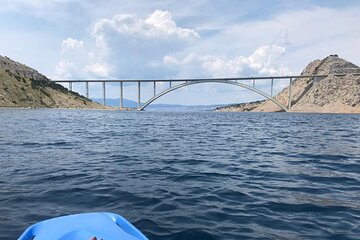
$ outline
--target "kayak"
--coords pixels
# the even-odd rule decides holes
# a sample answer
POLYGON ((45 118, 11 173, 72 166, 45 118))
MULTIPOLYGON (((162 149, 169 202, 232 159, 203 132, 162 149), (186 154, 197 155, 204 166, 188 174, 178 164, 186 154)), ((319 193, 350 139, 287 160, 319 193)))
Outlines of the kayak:
POLYGON ((26 229, 24 233, 20 236, 18 240, 149 240, 140 231, 124 218, 121 216, 116 214, 105 212, 99 212, 97 213, 87 213, 64 216, 42 221, 33 225, 26 229))

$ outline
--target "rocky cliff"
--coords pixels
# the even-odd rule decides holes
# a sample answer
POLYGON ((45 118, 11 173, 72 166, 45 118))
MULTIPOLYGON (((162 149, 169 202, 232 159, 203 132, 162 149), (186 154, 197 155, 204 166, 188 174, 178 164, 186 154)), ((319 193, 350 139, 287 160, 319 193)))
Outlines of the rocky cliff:
MULTIPOLYGON (((335 55, 331 55, 321 60, 316 60, 308 64, 302 73, 301 76, 316 75, 329 75, 324 78, 304 78, 294 79, 291 89, 291 111, 296 112, 313 112, 336 113, 360 113, 360 68, 354 64, 347 61, 335 55), (340 74, 343 76, 335 76, 340 74)), ((271 101, 268 100, 253 107, 252 111, 273 112, 281 111, 283 110, 271 101)), ((287 87, 274 97, 286 106, 288 106, 289 87, 287 87)), ((224 107, 218 111, 227 111, 224 107)), ((238 111, 243 111, 239 107, 238 111)))
POLYGON ((14 61, 6 57, 0 56, 0 107, 50 108, 91 108, 100 109, 107 108, 82 96, 75 92, 69 91, 61 85, 51 82, 48 78, 37 71, 20 63, 14 61))

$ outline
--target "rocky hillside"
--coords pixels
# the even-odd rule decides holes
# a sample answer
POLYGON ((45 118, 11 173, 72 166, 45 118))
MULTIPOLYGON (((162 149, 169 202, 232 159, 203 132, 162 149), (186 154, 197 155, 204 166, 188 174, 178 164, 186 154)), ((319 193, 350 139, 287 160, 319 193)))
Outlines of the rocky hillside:
MULTIPOLYGON (((310 75, 329 75, 324 78, 304 78, 294 79, 291 90, 291 94, 292 98, 291 103, 292 107, 290 111, 297 112, 351 113, 360 113, 360 68, 357 66, 335 55, 331 55, 321 60, 316 60, 310 63, 304 70, 301 75, 305 76, 310 75), (343 76, 335 76, 339 74, 343 74, 343 76)), ((283 110, 271 101, 268 100, 253 107, 253 111, 274 112, 283 110)), ((289 88, 287 87, 274 97, 286 106, 288 105, 288 100, 289 88)), ((226 108, 218 110, 221 111, 226 111, 226 108)), ((240 107, 237 111, 243 111, 240 107)))
POLYGON ((92 108, 101 109, 105 107, 90 100, 82 96, 75 92, 69 91, 61 85, 52 82, 45 76, 33 69, 22 64, 5 57, 0 56, 0 107, 51 108, 92 108))
POLYGON ((261 100, 261 101, 250 102, 237 104, 221 107, 216 108, 215 111, 226 112, 249 112, 255 110, 261 104, 265 102, 265 100, 261 100))

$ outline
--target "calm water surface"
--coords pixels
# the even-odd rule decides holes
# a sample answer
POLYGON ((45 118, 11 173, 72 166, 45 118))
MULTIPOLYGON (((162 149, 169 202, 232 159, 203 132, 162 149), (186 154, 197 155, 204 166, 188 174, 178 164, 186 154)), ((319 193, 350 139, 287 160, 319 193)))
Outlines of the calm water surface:
POLYGON ((97 211, 110 211, 124 216, 151 239, 207 239, 360 239, 360 115, 288 114, 189 112, 133 112, 54 110, 2 110, 0 112, 0 239, 16 239, 27 226, 41 220, 67 214, 97 211))

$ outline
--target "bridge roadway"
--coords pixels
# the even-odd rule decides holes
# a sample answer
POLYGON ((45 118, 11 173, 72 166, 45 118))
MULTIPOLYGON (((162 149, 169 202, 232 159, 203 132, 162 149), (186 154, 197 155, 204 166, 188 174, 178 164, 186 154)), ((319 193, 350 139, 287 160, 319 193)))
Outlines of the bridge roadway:
MULTIPOLYGON (((304 78, 321 79, 326 77, 329 75, 314 75, 298 76, 294 76, 279 76, 257 77, 222 78, 196 79, 164 79, 160 80, 154 79, 145 79, 141 80, 131 79, 126 80, 118 79, 114 79, 90 80, 92 79, 53 80, 53 82, 60 83, 69 83, 69 90, 72 90, 72 83, 85 83, 86 93, 86 97, 89 98, 89 83, 102 83, 103 100, 103 104, 106 105, 106 83, 120 83, 120 110, 129 109, 123 106, 124 100, 124 83, 137 83, 137 99, 138 105, 137 110, 143 110, 155 100, 177 89, 195 84, 208 83, 214 83, 229 84, 241 87, 257 93, 272 101, 285 111, 291 111, 291 91, 292 81, 299 78, 304 78), (273 96, 274 80, 289 80, 289 87, 288 102, 287 106, 284 105, 275 98, 273 96), (142 105, 141 104, 141 83, 153 83, 153 96, 142 105), (270 81, 271 87, 269 95, 256 87, 256 81, 265 81, 270 81), (156 84, 165 82, 169 83, 169 88, 157 94, 156 84), (247 82, 252 81, 252 84, 241 83, 243 82, 247 82)), ((334 74, 338 77, 342 77, 347 74, 334 74)), ((355 75, 360 75, 356 73, 355 75)))

